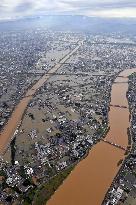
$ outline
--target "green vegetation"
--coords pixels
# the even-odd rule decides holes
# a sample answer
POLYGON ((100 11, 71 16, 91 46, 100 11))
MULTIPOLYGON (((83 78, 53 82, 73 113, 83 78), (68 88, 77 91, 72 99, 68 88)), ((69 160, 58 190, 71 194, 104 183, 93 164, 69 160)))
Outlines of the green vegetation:
POLYGON ((3 177, 7 178, 6 172, 2 169, 0 171, 0 176, 5 176, 3 177))
POLYGON ((26 173, 25 172, 24 166, 20 166, 19 174, 22 178, 26 179, 27 177, 26 173))
POLYGON ((31 190, 25 195, 24 196, 24 201, 23 205, 28 205, 32 204, 32 202, 36 192, 36 188, 35 188, 31 190))
POLYGON ((33 200, 33 205, 43 205, 43 204, 45 205, 50 198, 56 190, 62 183, 66 177, 70 174, 74 167, 73 166, 69 168, 68 169, 63 171, 57 175, 55 176, 48 182, 43 185, 42 184, 39 188, 32 190, 31 191, 25 200, 23 205, 31 204, 33 200))
POLYGON ((97 131, 97 134, 100 135, 104 135, 105 136, 108 132, 110 128, 109 126, 108 128, 106 124, 104 127, 100 127, 97 131))
POLYGON ((46 203, 50 198, 58 187, 61 185, 65 178, 69 175, 73 168, 73 167, 70 168, 60 173, 56 176, 51 179, 51 180, 41 187, 40 187, 39 191, 38 189, 37 191, 34 198, 34 203, 32 204, 36 205, 39 205, 46 204, 46 203))
POLYGON ((15 159, 16 147, 15 148, 16 136, 11 142, 10 144, 11 148, 11 162, 13 166, 15 162, 15 159))
POLYGON ((124 159, 120 159, 117 164, 117 166, 120 166, 122 164, 123 160, 124 159))

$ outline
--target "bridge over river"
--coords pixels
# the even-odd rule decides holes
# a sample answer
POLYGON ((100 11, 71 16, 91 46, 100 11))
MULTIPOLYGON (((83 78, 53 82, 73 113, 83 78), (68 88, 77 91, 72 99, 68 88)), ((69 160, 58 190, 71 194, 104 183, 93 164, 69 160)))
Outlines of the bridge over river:
MULTIPOLYGON (((47 204, 50 205, 100 205, 102 202, 106 193, 112 182, 115 176, 119 170, 120 166, 117 166, 118 162, 125 157, 125 149, 127 149, 128 144, 128 140, 127 129, 130 126, 129 121, 129 110, 122 107, 128 107, 128 104, 126 96, 126 93, 128 89, 128 81, 127 77, 134 72, 136 72, 136 69, 128 69, 123 71, 122 71, 116 79, 112 87, 111 96, 111 105, 119 105, 120 109, 115 106, 110 106, 109 117, 109 123, 110 129, 105 138, 106 142, 113 142, 124 149, 119 149, 115 146, 113 146, 109 143, 105 143, 105 141, 101 141, 93 147, 87 157, 78 164, 73 171, 69 176, 59 188, 52 197, 47 204), (125 82, 127 83, 116 83, 119 82, 125 82)), ((0 154, 3 154, 19 126, 21 122, 22 117, 29 103, 36 91, 52 76, 47 73, 40 78, 28 91, 23 99, 19 103, 15 108, 8 122, 0 134, 0 154)), ((57 72, 57 71, 61 66, 64 63, 76 52, 82 43, 83 42, 78 42, 77 46, 57 64, 49 71, 49 74, 57 72)))
POLYGON ((112 86, 111 97, 111 104, 109 114, 109 125, 110 129, 104 139, 95 145, 90 151, 87 157, 78 164, 72 172, 54 194, 50 200, 48 201, 47 205, 101 205, 106 193, 120 168, 119 162, 125 160, 125 153, 127 149, 128 145, 128 137, 127 130, 130 125, 129 118, 129 111, 128 106, 129 108, 128 102, 126 97, 126 93, 128 90, 128 76, 135 72, 136 72, 136 69, 128 69, 121 72, 115 80, 112 86), (126 83, 120 83, 124 81, 126 83))
POLYGON ((124 151, 126 151, 128 150, 124 147, 113 142, 108 141, 104 139, 101 139, 102 141, 111 145, 124 151))

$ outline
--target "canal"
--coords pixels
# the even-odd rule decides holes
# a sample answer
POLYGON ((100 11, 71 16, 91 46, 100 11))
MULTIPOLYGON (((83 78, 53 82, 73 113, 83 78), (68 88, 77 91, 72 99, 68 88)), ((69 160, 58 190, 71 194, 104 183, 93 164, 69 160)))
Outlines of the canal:
MULTIPOLYGON (((48 201, 47 205, 101 205, 106 193, 119 170, 121 165, 118 167, 118 163, 121 159, 125 159, 125 151, 119 148, 105 142, 101 141, 95 145, 90 151, 87 157, 79 163, 64 182, 58 189, 54 194, 50 200, 48 201)), ((128 103, 127 99, 126 94, 128 90, 128 76, 135 72, 136 72, 136 69, 128 69, 121 72, 115 80, 112 86, 111 97, 111 104, 109 114, 109 123, 110 129, 105 138, 106 141, 116 144, 125 148, 127 148, 128 144, 128 140, 127 129, 130 125, 129 118, 129 114, 128 103)))

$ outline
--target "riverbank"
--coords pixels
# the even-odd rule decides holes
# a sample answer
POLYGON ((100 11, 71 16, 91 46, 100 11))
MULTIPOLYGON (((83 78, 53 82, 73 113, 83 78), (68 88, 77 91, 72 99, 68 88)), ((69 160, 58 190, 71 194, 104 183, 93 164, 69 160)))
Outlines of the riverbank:
POLYGON ((29 193, 28 191, 27 196, 25 196, 24 200, 23 205, 29 205, 30 203, 34 205, 42 205, 44 201, 46 205, 46 203, 50 198, 52 195, 64 180, 71 172, 73 170, 73 166, 70 167, 65 170, 64 170, 55 176, 53 177, 48 181, 40 186, 35 188, 36 189, 32 189, 29 193))
MULTIPOLYGON (((107 191, 107 187, 110 187, 113 180, 120 169, 121 163, 118 167, 118 163, 122 158, 124 162, 125 155, 125 151, 122 151, 118 148, 114 148, 110 145, 105 144, 104 142, 100 142, 92 148, 87 158, 78 164, 74 170, 58 190, 47 204, 50 205, 57 204, 55 205, 62 204, 71 204, 69 205, 78 204, 90 204, 90 202, 95 205, 100 205, 102 202, 107 191), (86 190, 84 194, 80 189, 82 183, 82 188, 86 190), (95 196, 95 192, 97 192, 97 197, 95 196), (112 156, 112 161, 110 157, 110 156, 112 156), (97 187, 99 182, 99 188, 97 187), (74 194, 74 189, 76 191, 74 194), (76 188, 75 186, 76 183, 76 188)), ((116 107, 110 109, 109 114, 110 131, 107 134, 106 139, 111 140, 115 143, 119 144, 128 147, 128 136, 127 129, 129 126, 129 111, 126 109, 116 107), (113 137, 116 135, 118 137, 113 137), (120 135, 120 139, 118 139, 120 135)), ((111 100, 111 104, 116 105, 121 105, 120 102, 124 102, 123 103, 123 106, 127 106, 126 94, 128 86, 123 87, 121 83, 113 84, 112 91, 111 100), (115 91, 117 86, 118 92, 115 91), (121 95, 118 93, 124 93, 121 95), (120 99, 118 98, 120 95, 120 99)), ((126 73, 133 72, 131 69, 124 72, 124 71, 119 74, 119 80, 123 81, 120 76, 126 77, 126 73)))
MULTIPOLYGON (((21 121, 24 113, 30 101, 33 97, 33 96, 36 92, 50 77, 50 75, 46 75, 49 73, 47 73, 41 77, 27 92, 25 96, 19 103, 14 110, 10 118, 0 134, 0 141, 1 139, 0 148, 0 154, 3 155, 3 154, 7 148, 8 145, 15 132, 19 122, 21 121)), ((52 68, 51 69, 49 72, 52 73, 56 72, 62 65, 65 62, 70 58, 72 54, 76 52, 80 46, 80 42, 76 47, 63 58, 62 59, 61 61, 52 68)))
MULTIPOLYGON (((131 177, 135 176, 135 168, 134 164, 135 164, 133 157, 135 157, 135 139, 134 134, 132 131, 133 124, 135 124, 135 122, 133 119, 132 115, 134 111, 133 103, 132 103, 130 99, 132 97, 130 93, 134 91, 130 90, 132 89, 132 82, 130 81, 131 77, 131 74, 128 78, 128 80, 129 88, 126 94, 129 106, 129 110, 130 116, 129 114, 130 127, 126 130, 128 130, 128 149, 125 154, 126 156, 125 160, 124 160, 122 165, 119 171, 113 181, 110 187, 107 192, 103 201, 102 205, 104 205, 113 199, 116 196, 113 196, 113 189, 115 194, 118 187, 121 191, 122 189, 122 194, 118 200, 120 205, 124 204, 125 200, 127 204, 127 201, 128 195, 130 190, 129 189, 128 185, 130 182, 130 184, 132 183, 130 179, 131 179, 131 177), (128 174, 129 178, 127 180, 127 176, 128 174), (125 182, 126 181, 128 182, 125 182)), ((130 191, 134 192, 133 191, 135 192, 135 188, 130 188, 133 189, 130 191)), ((133 202, 133 196, 131 200, 130 198, 130 202, 132 200, 133 202)), ((135 184, 134 180, 133 183, 135 184)), ((131 186, 133 187, 133 185, 131 186)), ((135 71, 136 73, 136 70, 135 71)), ((132 75, 133 77, 133 74, 132 75)))

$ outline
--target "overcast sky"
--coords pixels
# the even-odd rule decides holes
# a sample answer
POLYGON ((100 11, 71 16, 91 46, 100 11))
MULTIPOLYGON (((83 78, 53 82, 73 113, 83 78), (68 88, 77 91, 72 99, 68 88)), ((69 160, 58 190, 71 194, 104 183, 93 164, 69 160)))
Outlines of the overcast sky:
POLYGON ((136 0, 0 0, 0 19, 12 19, 21 17, 25 16, 38 15, 59 14, 63 14, 84 15, 88 16, 107 17, 136 17, 136 0))

